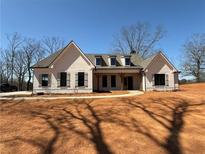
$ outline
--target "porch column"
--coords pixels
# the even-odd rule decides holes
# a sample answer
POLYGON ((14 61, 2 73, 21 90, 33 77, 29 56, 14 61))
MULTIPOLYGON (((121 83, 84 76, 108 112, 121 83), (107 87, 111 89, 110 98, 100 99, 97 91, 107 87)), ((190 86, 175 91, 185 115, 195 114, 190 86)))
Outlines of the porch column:
POLYGON ((142 90, 145 91, 146 91, 146 76, 145 72, 142 72, 142 90))
POLYGON ((99 79, 99 74, 97 74, 97 90, 99 91, 100 90, 99 79))
POLYGON ((120 74, 121 80, 121 90, 123 90, 123 74, 122 73, 120 74))

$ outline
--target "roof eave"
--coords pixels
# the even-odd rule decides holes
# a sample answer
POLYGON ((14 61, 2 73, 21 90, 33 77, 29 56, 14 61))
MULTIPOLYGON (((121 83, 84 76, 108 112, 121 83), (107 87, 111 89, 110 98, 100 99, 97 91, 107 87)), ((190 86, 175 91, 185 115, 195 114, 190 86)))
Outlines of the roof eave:
POLYGON ((29 67, 33 69, 38 68, 50 68, 48 67, 44 67, 34 66, 29 67))

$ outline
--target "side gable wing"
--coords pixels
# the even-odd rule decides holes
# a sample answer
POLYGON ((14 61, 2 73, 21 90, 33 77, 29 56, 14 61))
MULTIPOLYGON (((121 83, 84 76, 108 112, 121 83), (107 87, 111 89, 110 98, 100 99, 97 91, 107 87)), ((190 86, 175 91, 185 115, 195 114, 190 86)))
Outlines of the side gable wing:
POLYGON ((168 59, 162 52, 157 53, 159 54, 154 55, 151 57, 145 60, 144 60, 143 64, 144 62, 144 70, 145 70, 151 65, 152 65, 156 58, 158 58, 160 55, 162 59, 163 58, 167 63, 175 72, 179 72, 175 67, 168 59))

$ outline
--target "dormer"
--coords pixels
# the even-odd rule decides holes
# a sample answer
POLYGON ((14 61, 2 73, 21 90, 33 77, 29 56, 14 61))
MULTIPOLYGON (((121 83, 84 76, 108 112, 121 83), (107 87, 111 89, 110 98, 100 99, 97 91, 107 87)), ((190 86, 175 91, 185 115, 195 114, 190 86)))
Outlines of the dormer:
POLYGON ((110 66, 116 66, 116 56, 110 56, 109 60, 110 58, 110 66))
POLYGON ((130 66, 131 64, 130 56, 126 56, 125 59, 125 66, 130 66))
POLYGON ((123 55, 125 56, 121 56, 121 61, 123 66, 130 66, 131 64, 131 59, 129 55, 123 55))
POLYGON ((95 58, 95 62, 96 66, 102 66, 102 57, 100 56, 96 56, 95 58))

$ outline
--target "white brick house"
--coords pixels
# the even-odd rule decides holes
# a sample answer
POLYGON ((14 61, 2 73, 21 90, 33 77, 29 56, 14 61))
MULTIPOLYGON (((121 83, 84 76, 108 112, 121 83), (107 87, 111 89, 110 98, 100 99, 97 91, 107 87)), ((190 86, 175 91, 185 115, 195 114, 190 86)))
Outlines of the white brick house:
POLYGON ((125 90, 141 90, 145 91, 150 90, 173 90, 178 89, 178 72, 176 68, 172 65, 162 52, 159 52, 149 58, 145 59, 140 58, 136 53, 132 53, 129 55, 116 54, 118 55, 110 54, 85 54, 72 40, 67 46, 32 66, 33 70, 33 92, 36 93, 40 92, 49 93, 89 93, 95 91, 125 90))

